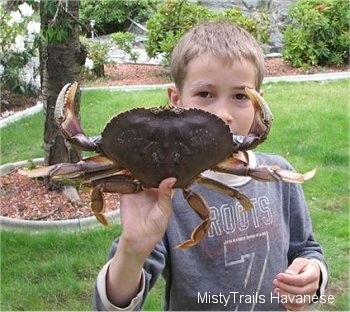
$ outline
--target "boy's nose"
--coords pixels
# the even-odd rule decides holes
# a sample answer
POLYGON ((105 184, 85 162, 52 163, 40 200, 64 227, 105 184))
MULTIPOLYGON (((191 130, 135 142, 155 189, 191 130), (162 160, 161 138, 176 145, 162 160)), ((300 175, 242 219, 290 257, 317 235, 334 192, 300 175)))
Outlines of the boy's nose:
POLYGON ((230 125, 233 121, 233 117, 228 110, 222 107, 220 108, 215 110, 214 114, 215 114, 219 117, 228 125, 230 125))

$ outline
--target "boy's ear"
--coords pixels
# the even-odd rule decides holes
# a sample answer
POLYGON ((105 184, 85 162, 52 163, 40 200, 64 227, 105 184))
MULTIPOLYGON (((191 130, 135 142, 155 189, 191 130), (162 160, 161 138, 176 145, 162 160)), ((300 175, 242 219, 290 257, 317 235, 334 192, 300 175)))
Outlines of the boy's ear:
POLYGON ((168 96, 169 104, 174 106, 178 106, 180 102, 179 92, 175 85, 171 86, 169 86, 167 90, 168 96))

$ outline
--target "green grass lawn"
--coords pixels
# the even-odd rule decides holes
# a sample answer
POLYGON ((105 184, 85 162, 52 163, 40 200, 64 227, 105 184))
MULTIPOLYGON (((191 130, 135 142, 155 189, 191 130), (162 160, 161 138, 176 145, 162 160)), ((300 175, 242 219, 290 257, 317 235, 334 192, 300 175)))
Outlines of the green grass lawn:
POLYGON ((99 229, 83 232, 60 234, 56 232, 49 232, 45 234, 34 234, 2 232, 1 239, 1 311, 10 310, 14 311, 25 310, 91 310, 93 280, 106 258, 106 253, 113 238, 120 231, 112 226, 109 230, 99 229))
MULTIPOLYGON (((264 85, 265 97, 270 105, 275 117, 272 129, 266 142, 257 148, 257 150, 279 154, 287 158, 298 171, 306 171, 317 166, 317 176, 303 185, 312 218, 316 238, 323 246, 329 266, 330 281, 328 293, 334 295, 336 299, 335 304, 322 307, 323 310, 349 310, 349 148, 349 80, 340 80, 327 82, 277 83, 264 85)), ((102 228, 76 233, 61 234, 54 232, 36 235, 1 231, 1 310, 91 310, 91 298, 93 281, 104 262, 111 241, 121 231, 117 225, 108 229, 102 228)), ((166 104, 166 92, 162 90, 135 92, 84 91, 82 99, 81 112, 83 125, 89 136, 100 133, 106 121, 117 112, 135 106, 154 106, 166 104)), ((40 113, 2 129, 1 150, 1 163, 42 157, 43 117, 40 113)), ((145 310, 161 310, 162 283, 158 283, 147 302, 145 310)))

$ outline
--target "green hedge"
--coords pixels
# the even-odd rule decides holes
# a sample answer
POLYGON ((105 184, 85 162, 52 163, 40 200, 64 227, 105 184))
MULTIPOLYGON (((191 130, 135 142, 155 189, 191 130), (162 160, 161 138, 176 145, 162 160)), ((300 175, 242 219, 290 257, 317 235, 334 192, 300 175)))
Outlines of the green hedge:
POLYGON ((283 34, 284 45, 283 48, 283 58, 291 64, 296 67, 324 66, 331 65, 340 65, 349 61, 349 50, 350 42, 349 29, 350 13, 348 0, 299 0, 295 5, 290 8, 288 15, 291 20, 290 24, 286 28, 283 34))
POLYGON ((239 10, 233 8, 218 12, 201 5, 185 0, 168 0, 160 3, 155 14, 148 20, 147 25, 148 32, 147 34, 148 38, 146 46, 146 51, 149 57, 156 57, 160 55, 163 57, 166 65, 168 64, 172 50, 181 36, 196 24, 202 21, 213 19, 219 19, 226 18, 234 22, 247 30, 262 42, 267 42, 269 37, 266 23, 262 28, 257 21, 246 16, 239 10))

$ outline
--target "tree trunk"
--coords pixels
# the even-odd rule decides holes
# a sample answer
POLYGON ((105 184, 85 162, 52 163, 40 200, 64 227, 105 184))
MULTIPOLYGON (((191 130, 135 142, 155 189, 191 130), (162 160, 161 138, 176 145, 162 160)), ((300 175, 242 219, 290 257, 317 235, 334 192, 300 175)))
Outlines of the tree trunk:
MULTIPOLYGON (((80 152, 67 143, 54 120, 55 105, 58 94, 64 85, 75 81, 79 81, 80 67, 85 60, 85 56, 79 40, 79 30, 77 21, 79 14, 79 1, 75 0, 63 1, 50 1, 41 1, 40 7, 41 25, 44 34, 53 27, 59 31, 66 28, 68 32, 65 40, 60 39, 58 43, 51 39, 47 35, 46 41, 41 47, 40 56, 42 75, 42 86, 43 104, 45 117, 44 140, 44 158, 45 164, 49 165, 64 162, 77 162, 81 157, 80 152), (56 8, 54 13, 52 8, 56 8), (64 26, 69 24, 69 28, 64 26)), ((78 104, 76 110, 78 116, 80 108, 79 106, 80 97, 77 97, 78 104)))

